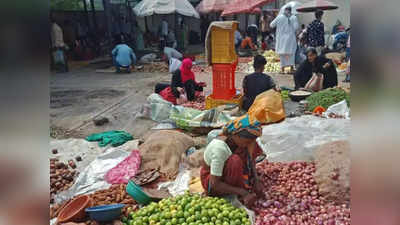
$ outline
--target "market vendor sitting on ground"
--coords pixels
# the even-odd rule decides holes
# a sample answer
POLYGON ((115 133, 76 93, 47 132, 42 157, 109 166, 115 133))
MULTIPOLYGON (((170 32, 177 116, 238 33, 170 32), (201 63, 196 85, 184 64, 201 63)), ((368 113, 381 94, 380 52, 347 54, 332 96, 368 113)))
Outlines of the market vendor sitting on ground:
POLYGON ((253 42, 251 37, 247 34, 249 33, 245 33, 245 37, 242 41, 240 46, 242 50, 243 49, 250 49, 255 50, 256 48, 253 42))
POLYGON ((254 56, 254 63, 253 65, 255 72, 251 74, 244 77, 242 86, 243 88, 244 95, 242 108, 247 111, 253 103, 256 97, 260 94, 271 89, 274 89, 278 91, 280 89, 276 87, 275 83, 272 78, 268 75, 263 73, 267 62, 265 58, 260 55, 254 56))
POLYGON ((120 38, 116 38, 116 45, 112 52, 113 63, 116 68, 116 72, 121 72, 121 68, 125 68, 127 72, 130 72, 131 70, 132 65, 135 65, 137 59, 135 54, 131 48, 127 45, 123 43, 122 42, 120 38))
POLYGON ((196 97, 201 95, 203 91, 203 87, 206 87, 206 84, 202 82, 196 82, 195 75, 192 70, 192 59, 187 58, 182 61, 180 68, 173 73, 172 80, 170 85, 164 84, 156 84, 155 92, 162 96, 166 100, 171 102, 174 104, 178 104, 177 100, 181 98, 184 94, 188 101, 195 101, 196 97))
POLYGON ((295 85, 295 89, 304 88, 307 83, 312 77, 313 73, 322 74, 324 75, 323 82, 323 89, 334 87, 338 85, 338 77, 336 69, 332 60, 328 59, 323 55, 318 56, 315 48, 311 47, 307 49, 307 59, 299 67, 294 76, 295 85))
POLYGON ((255 159, 261 152, 256 140, 261 134, 261 128, 257 127, 249 127, 245 128, 240 128, 230 133, 225 130, 222 135, 211 141, 206 148, 204 154, 204 159, 200 173, 201 181, 203 187, 208 195, 213 196, 236 195, 243 200, 244 204, 248 206, 252 205, 258 196, 262 195, 263 188, 257 177, 255 166, 255 159))

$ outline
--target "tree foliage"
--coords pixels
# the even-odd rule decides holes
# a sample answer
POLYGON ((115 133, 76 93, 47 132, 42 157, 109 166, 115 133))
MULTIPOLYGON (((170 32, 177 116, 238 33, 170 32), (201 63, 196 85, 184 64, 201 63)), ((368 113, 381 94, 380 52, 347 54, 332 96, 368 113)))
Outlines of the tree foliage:
POLYGON ((50 0, 50 6, 52 10, 67 10, 65 11, 72 10, 81 10, 83 9, 83 5, 82 0, 50 0))

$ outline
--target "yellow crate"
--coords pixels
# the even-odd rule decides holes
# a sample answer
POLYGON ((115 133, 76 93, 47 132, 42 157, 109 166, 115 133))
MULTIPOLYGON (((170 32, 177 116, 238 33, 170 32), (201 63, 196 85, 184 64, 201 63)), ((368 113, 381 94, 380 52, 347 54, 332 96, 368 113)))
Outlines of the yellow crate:
POLYGON ((240 109, 242 106, 243 98, 243 94, 238 94, 240 95, 237 95, 232 99, 231 100, 215 99, 212 97, 212 95, 207 96, 205 101, 206 105, 206 109, 208 110, 209 109, 215 108, 221 105, 231 104, 235 104, 239 105, 240 109))
POLYGON ((234 23, 232 29, 228 30, 229 29, 224 29, 217 27, 212 27, 211 34, 211 59, 212 63, 232 63, 236 61, 237 59, 237 55, 235 50, 234 41, 234 33, 237 28, 238 24, 234 23))

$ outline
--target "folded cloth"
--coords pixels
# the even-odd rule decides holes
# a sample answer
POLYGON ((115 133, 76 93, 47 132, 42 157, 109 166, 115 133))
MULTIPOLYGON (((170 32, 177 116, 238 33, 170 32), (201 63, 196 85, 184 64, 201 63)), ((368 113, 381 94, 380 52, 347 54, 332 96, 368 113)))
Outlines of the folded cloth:
POLYGON ((99 142, 99 147, 104 147, 111 143, 111 146, 116 147, 121 145, 128 141, 133 140, 133 136, 128 133, 124 131, 106 131, 108 132, 97 133, 90 135, 86 138, 87 141, 92 142, 99 142))

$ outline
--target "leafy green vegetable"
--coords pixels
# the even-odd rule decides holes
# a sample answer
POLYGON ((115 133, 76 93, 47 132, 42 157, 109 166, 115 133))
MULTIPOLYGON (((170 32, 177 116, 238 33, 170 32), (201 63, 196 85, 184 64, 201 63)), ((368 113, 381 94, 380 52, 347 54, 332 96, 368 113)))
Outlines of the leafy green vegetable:
POLYGON ((325 108, 326 109, 330 106, 337 103, 343 101, 341 100, 346 100, 346 101, 349 107, 350 105, 350 96, 343 89, 339 88, 333 88, 324 90, 321 91, 313 94, 305 100, 309 101, 308 102, 308 111, 313 111, 317 106, 321 106, 325 108))
POLYGON ((289 91, 287 90, 282 90, 281 92, 282 100, 285 101, 289 100, 289 91))

